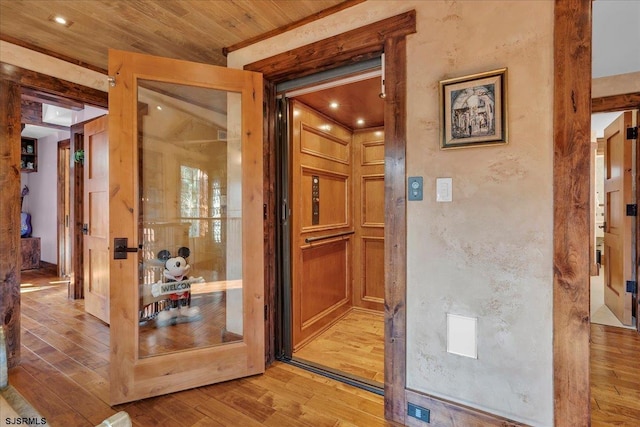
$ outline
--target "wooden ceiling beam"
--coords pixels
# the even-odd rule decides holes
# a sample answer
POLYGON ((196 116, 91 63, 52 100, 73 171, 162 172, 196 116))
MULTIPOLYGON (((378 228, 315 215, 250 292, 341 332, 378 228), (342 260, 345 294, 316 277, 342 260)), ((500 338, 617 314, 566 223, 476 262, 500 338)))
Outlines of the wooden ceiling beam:
POLYGON ((22 99, 24 100, 36 102, 42 104, 46 104, 68 109, 76 111, 80 111, 84 109, 84 103, 68 99, 68 98, 57 95, 44 93, 44 92, 28 88, 24 88, 22 91, 22 99))
POLYGON ((615 95, 597 98, 592 98, 592 113, 619 111, 634 109, 640 108, 640 92, 628 93, 630 94, 615 95))
POLYGON ((69 131, 70 128, 65 126, 44 122, 42 119, 42 105, 41 103, 26 99, 23 98, 21 101, 21 121, 23 126, 26 124, 33 125, 55 129, 65 131, 69 131))
POLYGON ((32 124, 42 122, 42 104, 29 100, 21 99, 21 120, 23 124, 26 123, 32 124))
POLYGON ((0 79, 13 82, 19 84, 22 88, 33 89, 37 88, 45 93, 66 98, 78 102, 102 108, 108 108, 108 93, 68 81, 49 76, 33 71, 22 68, 8 63, 0 62, 0 79))

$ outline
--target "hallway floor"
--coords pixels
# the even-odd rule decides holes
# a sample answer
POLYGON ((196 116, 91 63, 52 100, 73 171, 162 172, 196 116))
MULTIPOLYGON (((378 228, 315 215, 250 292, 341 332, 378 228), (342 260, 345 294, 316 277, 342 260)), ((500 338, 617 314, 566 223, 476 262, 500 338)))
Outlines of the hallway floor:
MULTIPOLYGON (((128 411, 134 426, 337 426, 393 426, 383 419, 383 397, 314 374, 292 366, 278 362, 268 368, 265 374, 112 407, 108 405, 109 383, 109 327, 85 312, 82 300, 68 301, 66 284, 40 270, 22 273, 22 363, 9 371, 9 383, 53 426, 94 426, 118 411, 128 411)), ((637 427, 640 423, 640 366, 637 361, 640 350, 640 336, 634 330, 591 324, 591 377, 592 427, 622 426, 637 427)))
POLYGON ((21 365, 10 370, 8 382, 53 426, 95 426, 118 411, 127 411, 131 417, 134 426, 274 426, 393 426, 383 419, 383 397, 322 377, 292 366, 278 362, 268 368, 265 374, 112 407, 108 404, 109 386, 109 327, 85 312, 82 300, 68 301, 66 283, 55 283, 59 278, 48 276, 41 270, 32 270, 22 274, 22 336, 21 365))

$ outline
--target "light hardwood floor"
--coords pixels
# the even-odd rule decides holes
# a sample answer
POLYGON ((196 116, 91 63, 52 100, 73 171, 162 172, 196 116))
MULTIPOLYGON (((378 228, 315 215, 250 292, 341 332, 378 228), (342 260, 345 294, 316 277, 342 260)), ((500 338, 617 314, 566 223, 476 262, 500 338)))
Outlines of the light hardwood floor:
POLYGON ((22 283, 33 284, 22 288, 22 358, 19 366, 10 370, 9 382, 53 426, 94 426, 121 409, 129 413, 135 426, 278 426, 393 426, 383 418, 383 397, 308 372, 287 364, 277 363, 268 368, 266 374, 112 407, 108 406, 109 330, 105 324, 84 312, 82 301, 67 301, 66 284, 48 284, 52 280, 60 280, 41 271, 23 272, 22 283))
POLYGON ((640 335, 634 330, 602 325, 591 324, 591 389, 592 427, 607 426, 622 426, 635 427, 640 426, 640 335))
POLYGON ((352 310, 337 322, 310 342, 294 353, 294 357, 308 361, 359 378, 378 383, 382 386, 384 382, 384 319, 383 314, 360 310, 352 310))
MULTIPOLYGON (((281 363, 275 363, 262 375, 112 407, 108 406, 109 330, 105 324, 84 312, 82 301, 67 301, 66 284, 49 284, 57 279, 43 271, 23 272, 23 283, 32 283, 22 288, 22 363, 9 371, 9 381, 52 426, 94 426, 117 411, 126 410, 136 426, 393 426, 383 419, 383 397, 281 363)), ((640 337, 636 331, 592 324, 591 377, 592 427, 616 426, 638 427, 640 422, 640 337)))

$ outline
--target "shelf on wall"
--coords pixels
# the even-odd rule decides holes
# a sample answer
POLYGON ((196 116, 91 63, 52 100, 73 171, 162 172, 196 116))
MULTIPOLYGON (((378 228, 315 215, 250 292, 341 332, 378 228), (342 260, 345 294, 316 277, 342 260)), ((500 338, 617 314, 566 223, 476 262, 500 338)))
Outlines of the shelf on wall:
POLYGON ((37 172, 38 163, 37 154, 37 146, 38 140, 33 138, 23 137, 21 139, 21 172, 25 172, 29 173, 33 172, 37 172))

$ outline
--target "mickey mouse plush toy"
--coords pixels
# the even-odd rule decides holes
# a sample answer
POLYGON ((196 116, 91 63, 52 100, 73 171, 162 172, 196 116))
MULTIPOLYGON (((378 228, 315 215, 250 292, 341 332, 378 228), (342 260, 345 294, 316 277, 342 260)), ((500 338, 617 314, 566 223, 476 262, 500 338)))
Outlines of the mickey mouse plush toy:
MULTIPOLYGON (((190 285, 186 283, 185 290, 169 294, 170 302, 169 310, 162 311, 158 315, 158 321, 162 323, 167 323, 171 321, 175 323, 194 320, 199 316, 199 307, 190 307, 191 299, 190 285)), ((165 267, 163 274, 165 283, 176 282, 181 282, 189 280, 187 274, 191 267, 185 259, 190 255, 190 250, 186 247, 181 247, 178 251, 178 256, 172 257, 168 250, 163 250, 158 253, 158 259, 164 261, 165 267)))

